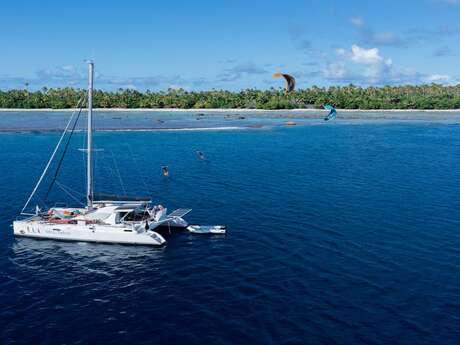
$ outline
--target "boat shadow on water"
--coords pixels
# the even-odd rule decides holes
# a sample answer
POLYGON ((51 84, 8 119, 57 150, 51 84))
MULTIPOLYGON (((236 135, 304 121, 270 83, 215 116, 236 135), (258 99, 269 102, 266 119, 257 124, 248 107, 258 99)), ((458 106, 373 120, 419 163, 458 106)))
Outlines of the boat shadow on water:
POLYGON ((158 246, 119 244, 108 244, 85 242, 80 242, 30 238, 24 237, 16 238, 12 244, 8 258, 11 264, 25 276, 47 275, 51 272, 60 272, 69 279, 81 274, 87 277, 103 276, 110 278, 134 274, 134 272, 158 272, 172 260, 183 261, 182 255, 177 257, 176 247, 181 247, 190 255, 204 249, 211 250, 226 251, 222 248, 228 245, 225 235, 196 235, 184 230, 169 233, 167 228, 163 227, 162 232, 167 239, 167 244, 163 246, 158 246))
POLYGON ((96 261, 111 262, 115 263, 120 260, 132 259, 149 257, 151 259, 161 259, 165 250, 165 246, 158 246, 138 245, 134 246, 127 244, 111 244, 84 242, 67 241, 43 239, 29 238, 17 238, 14 242, 11 248, 14 259, 29 259, 35 257, 43 257, 49 259, 56 259, 69 258, 96 261))

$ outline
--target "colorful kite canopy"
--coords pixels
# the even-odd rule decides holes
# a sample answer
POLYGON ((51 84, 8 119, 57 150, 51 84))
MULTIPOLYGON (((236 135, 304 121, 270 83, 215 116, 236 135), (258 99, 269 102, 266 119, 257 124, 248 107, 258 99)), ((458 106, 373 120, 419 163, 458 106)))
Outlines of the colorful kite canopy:
POLYGON ((282 77, 284 78, 286 83, 285 86, 285 92, 288 93, 294 90, 295 88, 295 78, 292 76, 288 74, 280 73, 279 72, 273 74, 273 77, 278 78, 282 77))

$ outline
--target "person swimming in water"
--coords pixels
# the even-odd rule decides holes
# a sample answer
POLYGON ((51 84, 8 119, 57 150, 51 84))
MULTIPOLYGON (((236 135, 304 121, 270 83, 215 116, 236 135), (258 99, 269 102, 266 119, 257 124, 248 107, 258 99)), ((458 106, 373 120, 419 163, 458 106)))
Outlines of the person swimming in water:
POLYGON ((205 157, 202 151, 196 151, 197 155, 198 155, 199 159, 204 160, 205 160, 205 157))

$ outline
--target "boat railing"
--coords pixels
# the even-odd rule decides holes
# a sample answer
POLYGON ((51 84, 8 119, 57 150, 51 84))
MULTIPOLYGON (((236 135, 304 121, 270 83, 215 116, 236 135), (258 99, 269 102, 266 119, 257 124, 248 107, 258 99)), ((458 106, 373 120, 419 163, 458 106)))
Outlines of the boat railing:
POLYGON ((15 221, 20 221, 31 220, 36 217, 37 217, 37 215, 32 213, 20 213, 15 219, 15 221))

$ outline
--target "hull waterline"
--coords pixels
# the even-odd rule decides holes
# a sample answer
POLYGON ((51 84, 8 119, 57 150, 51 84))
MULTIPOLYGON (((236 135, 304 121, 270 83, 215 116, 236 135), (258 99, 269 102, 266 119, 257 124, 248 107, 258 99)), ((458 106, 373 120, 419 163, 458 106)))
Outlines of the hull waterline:
POLYGON ((17 221, 13 222, 14 236, 64 241, 103 243, 117 244, 136 245, 163 246, 167 241, 158 233, 150 230, 141 232, 125 227, 119 227, 100 225, 84 225, 70 224, 66 225, 60 224, 58 225, 50 223, 24 220, 25 221, 17 221))

